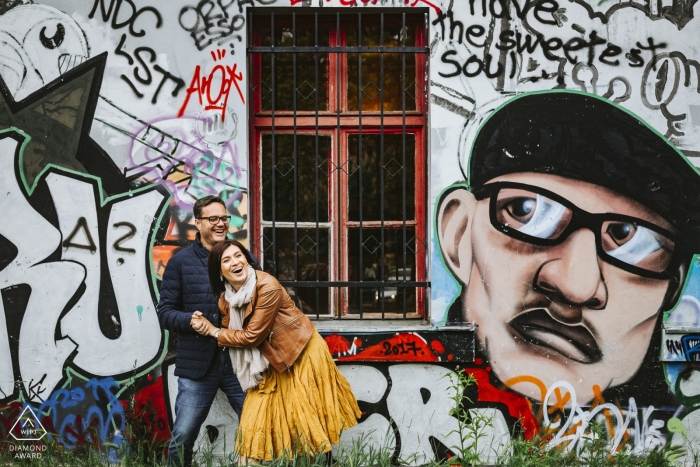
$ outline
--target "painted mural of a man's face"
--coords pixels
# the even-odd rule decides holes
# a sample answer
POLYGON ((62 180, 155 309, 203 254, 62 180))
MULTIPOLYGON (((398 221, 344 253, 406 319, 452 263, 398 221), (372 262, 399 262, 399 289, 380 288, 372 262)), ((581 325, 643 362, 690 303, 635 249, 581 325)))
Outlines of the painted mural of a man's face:
MULTIPOLYGON (((673 192, 670 186, 659 203, 641 203, 627 194, 639 188, 630 184, 617 190, 585 171, 574 178, 570 161, 574 155, 614 167, 626 150, 639 157, 640 141, 614 141, 610 147, 583 144, 592 136, 574 125, 582 123, 583 118, 573 118, 568 127, 557 135, 558 121, 548 118, 540 121, 542 128, 533 130, 537 117, 519 128, 517 112, 506 112, 505 120, 486 123, 473 148, 487 153, 470 166, 471 186, 454 187, 443 194, 438 210, 437 229, 443 258, 462 286, 461 302, 462 320, 477 323, 477 341, 499 380, 534 399, 542 400, 542 388, 563 380, 572 385, 581 404, 593 399, 596 385, 601 391, 630 381, 642 364, 661 314, 678 288, 688 256, 683 247, 684 233, 674 223, 674 211, 658 212, 673 192), (547 174, 537 169, 542 164, 550 168, 547 174), (618 160, 606 157, 614 151, 618 160)), ((571 93, 550 93, 543 97, 570 99, 584 98, 590 103, 611 107, 628 119, 633 117, 595 98, 571 93)), ((508 109, 508 104, 494 115, 508 109)))

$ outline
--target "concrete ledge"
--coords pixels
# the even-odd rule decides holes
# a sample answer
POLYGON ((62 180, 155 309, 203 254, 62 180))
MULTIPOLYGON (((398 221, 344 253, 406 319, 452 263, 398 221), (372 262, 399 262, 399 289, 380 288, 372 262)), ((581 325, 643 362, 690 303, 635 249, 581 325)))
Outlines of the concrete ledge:
POLYGON ((316 327, 327 343, 333 357, 337 362, 412 363, 473 363, 475 355, 475 327, 470 324, 465 325, 437 327, 423 324, 407 325, 405 321, 398 323, 382 322, 375 326, 371 326, 372 323, 362 322, 354 326, 346 326, 346 322, 331 321, 324 323, 316 321, 316 327))
POLYGON ((330 320, 312 320, 319 332, 410 332, 433 331, 475 331, 476 327, 470 323, 466 323, 462 325, 438 326, 434 326, 421 321, 405 320, 385 320, 381 321, 353 320, 341 320, 334 319, 330 320))

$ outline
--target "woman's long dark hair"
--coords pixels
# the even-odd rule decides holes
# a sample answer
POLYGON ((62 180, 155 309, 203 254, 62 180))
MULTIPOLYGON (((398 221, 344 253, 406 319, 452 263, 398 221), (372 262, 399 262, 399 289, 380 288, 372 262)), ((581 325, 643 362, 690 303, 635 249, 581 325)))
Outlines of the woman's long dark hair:
POLYGON ((224 252, 231 246, 235 246, 239 248, 245 257, 249 265, 255 269, 260 270, 260 266, 247 249, 239 241, 227 239, 216 244, 209 253, 208 260, 208 273, 211 290, 217 298, 225 291, 225 279, 222 278, 221 269, 221 260, 224 252))

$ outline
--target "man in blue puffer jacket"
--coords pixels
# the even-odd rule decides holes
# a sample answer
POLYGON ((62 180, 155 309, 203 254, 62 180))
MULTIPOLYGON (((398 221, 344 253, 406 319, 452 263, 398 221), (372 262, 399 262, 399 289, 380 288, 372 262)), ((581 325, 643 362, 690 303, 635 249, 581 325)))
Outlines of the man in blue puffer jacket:
POLYGON ((217 196, 206 196, 196 202, 193 209, 195 224, 199 232, 194 242, 174 255, 167 264, 161 285, 158 315, 162 327, 178 334, 175 375, 179 377, 177 398, 175 404, 175 416, 168 456, 170 465, 191 465, 194 443, 219 388, 223 390, 235 412, 240 417, 245 396, 233 371, 229 354, 218 347, 215 338, 198 335, 190 324, 194 312, 199 311, 211 322, 220 327, 221 319, 216 299, 211 290, 208 277, 207 264, 209 250, 218 242, 226 238, 230 217, 227 213, 223 200, 217 196))

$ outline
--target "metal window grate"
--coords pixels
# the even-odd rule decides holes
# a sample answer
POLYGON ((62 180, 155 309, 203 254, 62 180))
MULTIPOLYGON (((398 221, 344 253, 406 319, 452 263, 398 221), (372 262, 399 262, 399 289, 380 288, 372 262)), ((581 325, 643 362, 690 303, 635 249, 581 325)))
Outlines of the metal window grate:
POLYGON ((249 8, 248 13, 248 53, 250 110, 251 172, 254 176, 251 246, 265 268, 279 279, 304 311, 318 318, 418 318, 427 316, 427 263, 425 204, 425 166, 427 118, 428 12, 422 9, 344 9, 322 8, 285 9, 249 8))

